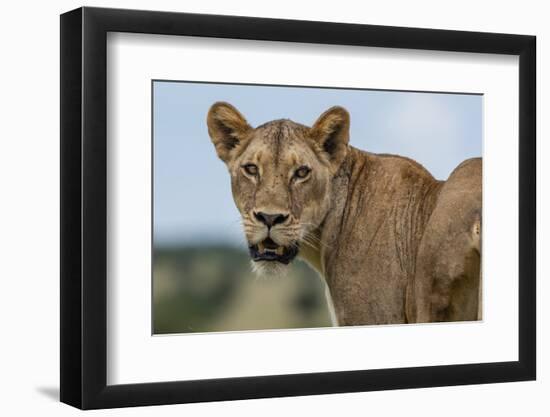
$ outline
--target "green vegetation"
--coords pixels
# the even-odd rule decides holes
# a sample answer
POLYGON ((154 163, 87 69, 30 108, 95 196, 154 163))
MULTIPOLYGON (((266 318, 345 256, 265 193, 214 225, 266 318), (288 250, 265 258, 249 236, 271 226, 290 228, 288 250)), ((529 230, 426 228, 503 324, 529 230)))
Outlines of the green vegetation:
POLYGON ((155 248, 153 262, 154 334, 268 329, 325 327, 331 325, 324 295, 324 284, 314 271, 301 261, 295 261, 288 276, 276 279, 259 279, 251 272, 250 259, 247 253, 234 247, 218 245, 220 246, 190 246, 174 248, 155 248))

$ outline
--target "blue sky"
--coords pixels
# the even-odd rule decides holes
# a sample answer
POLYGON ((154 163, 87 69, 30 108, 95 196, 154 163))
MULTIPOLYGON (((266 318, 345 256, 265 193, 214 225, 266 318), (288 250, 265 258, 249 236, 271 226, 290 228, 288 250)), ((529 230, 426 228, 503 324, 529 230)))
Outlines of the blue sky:
POLYGON ((238 213, 232 201, 229 176, 224 164, 218 159, 209 138, 206 126, 206 115, 210 106, 217 101, 227 101, 237 107, 253 127, 273 119, 286 118, 310 126, 322 112, 331 106, 340 105, 347 109, 351 116, 351 146, 377 153, 391 153, 410 157, 421 163, 438 179, 446 179, 452 170, 464 159, 481 155, 482 143, 482 96, 476 95, 360 90, 304 88, 154 81, 154 124, 153 135, 154 157, 154 245, 221 243, 244 244, 238 213))

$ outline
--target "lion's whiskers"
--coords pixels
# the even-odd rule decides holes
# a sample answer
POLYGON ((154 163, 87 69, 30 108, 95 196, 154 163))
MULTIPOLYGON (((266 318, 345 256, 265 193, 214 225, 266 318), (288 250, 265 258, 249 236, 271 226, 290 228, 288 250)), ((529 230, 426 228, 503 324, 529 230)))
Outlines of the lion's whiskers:
MULTIPOLYGON (((321 240, 319 236, 312 231, 306 229, 309 225, 313 231, 319 227, 313 223, 303 222, 288 225, 283 228, 274 229, 271 233, 271 236, 282 245, 294 248, 298 248, 300 242, 313 249, 318 250, 321 248, 330 248, 331 246, 321 240)), ((265 229, 247 216, 240 219, 241 224, 244 231, 251 241, 258 241, 262 239, 265 233, 265 229)), ((259 265, 255 265, 257 269, 259 265)))
POLYGON ((329 249, 332 247, 331 246, 324 242, 316 235, 310 232, 306 231, 304 231, 304 233, 302 237, 302 240, 311 247, 315 249, 324 248, 329 249))

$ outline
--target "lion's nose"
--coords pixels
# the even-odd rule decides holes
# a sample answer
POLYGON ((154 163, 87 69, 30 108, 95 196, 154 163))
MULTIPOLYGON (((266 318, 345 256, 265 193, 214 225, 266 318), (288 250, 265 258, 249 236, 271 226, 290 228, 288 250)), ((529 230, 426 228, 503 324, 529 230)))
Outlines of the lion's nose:
POLYGON ((267 214, 263 212, 254 212, 254 214, 255 218, 264 224, 269 228, 270 228, 278 224, 282 224, 283 223, 288 219, 288 215, 280 214, 267 214))

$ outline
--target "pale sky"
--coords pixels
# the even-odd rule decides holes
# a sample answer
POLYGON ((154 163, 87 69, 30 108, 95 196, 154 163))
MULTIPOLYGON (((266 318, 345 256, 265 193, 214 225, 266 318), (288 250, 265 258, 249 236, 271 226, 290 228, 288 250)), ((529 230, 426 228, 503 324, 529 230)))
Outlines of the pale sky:
POLYGON ((452 170, 465 159, 482 155, 482 95, 476 95, 290 87, 281 87, 154 81, 154 127, 153 131, 154 159, 154 236, 157 245, 221 243, 245 244, 239 221, 239 215, 232 200, 229 175, 223 163, 217 157, 206 128, 206 116, 209 108, 215 101, 226 101, 238 108, 253 127, 274 119, 285 118, 310 126, 323 111, 334 105, 344 106, 351 115, 350 145, 372 152, 397 154, 409 157, 421 163, 438 179, 446 179, 452 170))

